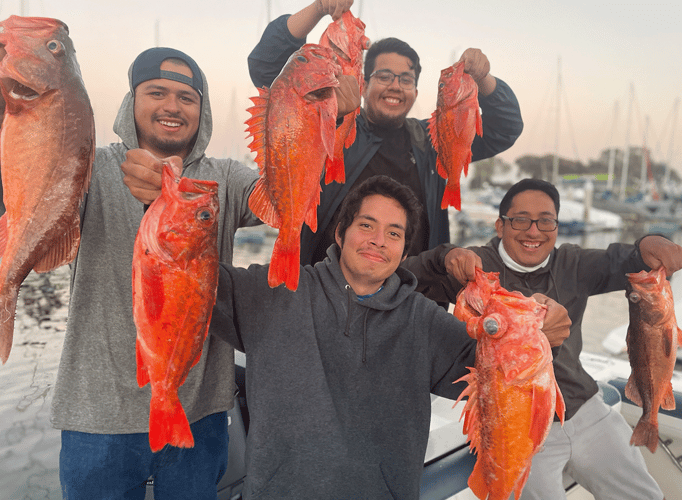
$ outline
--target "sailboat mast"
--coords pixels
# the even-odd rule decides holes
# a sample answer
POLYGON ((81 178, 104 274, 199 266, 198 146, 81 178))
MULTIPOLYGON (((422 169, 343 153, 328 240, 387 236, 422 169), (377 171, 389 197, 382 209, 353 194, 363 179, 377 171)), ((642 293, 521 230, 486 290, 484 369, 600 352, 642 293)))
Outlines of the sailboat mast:
POLYGON ((616 149, 614 142, 614 138, 617 120, 618 120, 619 108, 618 100, 614 102, 614 113, 613 122, 609 144, 610 149, 609 152, 608 171, 607 178, 607 190, 612 193, 613 190, 615 165, 616 149))
POLYGON ((555 145, 554 149, 553 168, 552 181, 554 185, 558 185, 559 181, 559 160, 558 156, 559 148, 560 116, 560 111, 561 107, 560 103, 561 97, 561 58, 559 55, 558 60, 558 69, 557 88, 556 111, 555 145))
POLYGON ((619 198, 621 202, 625 200, 629 165, 630 148, 629 143, 630 125, 632 109, 632 105, 634 98, 634 84, 630 83, 630 98, 628 106, 628 111, 626 127, 625 144, 623 165, 621 173, 621 180, 619 198))
POLYGON ((667 160, 665 170, 664 181, 663 185, 666 190, 669 185, 670 177, 670 171, 673 158, 673 145, 676 128, 679 103, 681 98, 676 98, 674 102, 673 111, 672 125, 672 129, 671 133, 667 160))

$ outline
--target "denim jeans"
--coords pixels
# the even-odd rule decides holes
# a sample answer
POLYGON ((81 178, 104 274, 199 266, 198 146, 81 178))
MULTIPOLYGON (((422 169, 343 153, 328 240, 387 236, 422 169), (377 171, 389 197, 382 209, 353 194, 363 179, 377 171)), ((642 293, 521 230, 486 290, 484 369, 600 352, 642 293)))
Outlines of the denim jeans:
POLYGON ((228 450, 227 411, 210 415, 190 425, 195 443, 194 448, 176 448, 168 445, 155 454, 150 451, 147 433, 125 434, 95 434, 72 431, 61 431, 60 478, 63 498, 70 500, 144 500, 146 481, 151 475, 154 479, 154 500, 185 499, 217 500, 217 485, 226 471, 228 450))

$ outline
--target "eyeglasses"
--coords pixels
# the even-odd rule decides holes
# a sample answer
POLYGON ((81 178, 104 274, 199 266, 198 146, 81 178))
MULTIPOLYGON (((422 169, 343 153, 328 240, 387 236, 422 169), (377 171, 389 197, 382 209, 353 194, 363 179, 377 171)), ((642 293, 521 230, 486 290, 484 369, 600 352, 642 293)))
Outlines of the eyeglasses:
POLYGON ((551 232, 557 229, 558 225, 558 220, 550 218, 531 219, 526 217, 514 217, 500 216, 501 219, 510 221, 512 229, 524 231, 530 229, 533 223, 535 223, 539 231, 547 232, 551 232))
POLYGON ((413 75, 405 74, 398 75, 387 69, 385 69, 374 71, 368 78, 375 78, 378 83, 384 86, 388 86, 392 84, 396 77, 399 79, 399 84, 403 89, 408 90, 412 89, 416 87, 416 79, 413 75))

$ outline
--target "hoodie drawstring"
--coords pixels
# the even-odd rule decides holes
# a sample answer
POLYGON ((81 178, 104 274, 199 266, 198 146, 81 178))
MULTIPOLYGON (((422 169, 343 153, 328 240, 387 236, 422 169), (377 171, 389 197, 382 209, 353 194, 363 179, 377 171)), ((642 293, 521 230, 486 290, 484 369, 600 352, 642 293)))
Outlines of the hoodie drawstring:
POLYGON ((348 337, 350 336, 350 326, 351 316, 350 311, 351 313, 352 302, 351 289, 350 285, 346 285, 345 287, 348 292, 347 294, 348 298, 347 317, 346 327, 345 328, 344 335, 348 337))
MULTIPOLYGON (((368 340, 367 335, 367 324, 369 313, 369 308, 366 308, 363 323, 363 337, 362 358, 362 362, 366 364, 367 348, 367 344, 368 340)), ((348 303, 347 320, 344 335, 350 337, 351 310, 352 304, 352 290, 349 284, 345 286, 345 287, 348 292, 348 303)))

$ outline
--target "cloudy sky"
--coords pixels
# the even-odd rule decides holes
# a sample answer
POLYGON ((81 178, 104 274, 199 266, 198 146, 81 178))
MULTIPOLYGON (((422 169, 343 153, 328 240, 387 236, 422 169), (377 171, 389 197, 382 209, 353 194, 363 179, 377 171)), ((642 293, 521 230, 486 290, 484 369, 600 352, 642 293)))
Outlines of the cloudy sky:
MULTIPOLYGON (((656 161, 672 160, 672 165, 682 173, 682 109, 675 113, 675 103, 682 95, 682 3, 677 0, 616 2, 601 0, 584 1, 484 0, 463 2, 452 0, 357 0, 351 11, 364 20, 370 40, 393 35, 411 44, 421 56, 423 70, 413 116, 427 118, 434 109, 439 71, 455 61, 467 47, 480 48, 490 59, 491 73, 509 83, 520 101, 526 128, 519 141, 501 157, 510 162, 525 154, 553 153, 557 139, 557 113, 559 109, 559 155, 585 162, 612 144, 622 148, 627 142, 639 146, 646 139, 656 161)), ((0 2, 0 19, 16 14, 55 17, 68 24, 96 117, 98 144, 117 141, 112 129, 114 117, 127 87, 127 69, 138 53, 156 44, 178 48, 193 56, 207 75, 214 114, 214 132, 209 155, 242 158, 247 152, 243 121, 248 117, 249 97, 257 94, 248 76, 246 59, 270 18, 302 9, 309 1, 293 0, 267 0, 184 0, 121 0, 106 2, 99 0, 18 0, 0 2)), ((325 18, 308 39, 316 42, 330 18, 325 18)))

